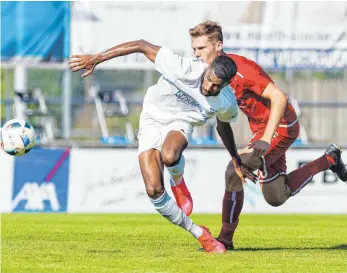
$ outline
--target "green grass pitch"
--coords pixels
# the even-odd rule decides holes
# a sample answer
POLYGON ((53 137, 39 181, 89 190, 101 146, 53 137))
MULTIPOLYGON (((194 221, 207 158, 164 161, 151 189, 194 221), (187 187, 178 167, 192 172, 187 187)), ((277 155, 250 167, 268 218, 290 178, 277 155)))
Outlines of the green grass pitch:
MULTIPOLYGON (((223 255, 209 254, 198 251, 200 245, 190 234, 170 223, 158 215, 126 214, 4 214, 1 219, 1 248, 2 272, 131 272, 205 272, 310 272, 347 272, 347 215, 257 215, 245 214, 241 216, 239 228, 235 235, 236 250, 223 255)), ((192 216, 194 222, 208 226, 215 236, 218 232, 220 225, 220 215, 201 215, 197 214, 192 216)))

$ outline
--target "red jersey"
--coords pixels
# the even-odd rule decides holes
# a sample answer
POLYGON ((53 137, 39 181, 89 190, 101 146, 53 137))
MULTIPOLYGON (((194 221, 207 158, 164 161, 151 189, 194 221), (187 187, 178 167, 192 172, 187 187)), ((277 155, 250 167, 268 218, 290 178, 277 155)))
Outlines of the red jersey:
MULTIPOLYGON (((268 122, 270 111, 270 100, 261 97, 262 93, 270 82, 273 83, 273 81, 267 73, 258 65, 253 61, 241 56, 233 54, 226 54, 235 62, 237 69, 237 73, 230 83, 230 85, 233 89, 240 109, 248 118, 251 131, 254 133, 265 128, 268 122)), ((291 104, 288 103, 283 117, 281 120, 280 124, 285 125, 289 125, 294 123, 298 120, 294 109, 291 104)))

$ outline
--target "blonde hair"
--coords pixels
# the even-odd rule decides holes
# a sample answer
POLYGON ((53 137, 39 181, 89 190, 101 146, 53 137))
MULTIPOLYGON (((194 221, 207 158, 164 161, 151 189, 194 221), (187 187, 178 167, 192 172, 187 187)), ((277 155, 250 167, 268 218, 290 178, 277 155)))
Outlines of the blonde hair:
POLYGON ((217 22, 211 21, 207 21, 200 24, 193 28, 189 29, 189 33, 191 37, 191 38, 195 38, 206 35, 210 41, 212 41, 219 42, 219 41, 223 42, 223 39, 222 28, 217 22))

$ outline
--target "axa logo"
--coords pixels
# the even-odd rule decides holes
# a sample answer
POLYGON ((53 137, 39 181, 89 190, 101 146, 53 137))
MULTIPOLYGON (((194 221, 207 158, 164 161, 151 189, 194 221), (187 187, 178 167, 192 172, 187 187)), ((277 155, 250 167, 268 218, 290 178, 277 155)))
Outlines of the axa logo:
POLYGON ((45 182, 41 183, 37 182, 26 182, 18 193, 14 198, 12 202, 12 209, 15 210, 19 206, 22 201, 26 202, 23 209, 30 211, 43 211, 49 209, 53 211, 59 211, 60 206, 57 195, 56 190, 55 184, 51 182, 45 182), (48 204, 49 207, 45 207, 45 203, 48 204))

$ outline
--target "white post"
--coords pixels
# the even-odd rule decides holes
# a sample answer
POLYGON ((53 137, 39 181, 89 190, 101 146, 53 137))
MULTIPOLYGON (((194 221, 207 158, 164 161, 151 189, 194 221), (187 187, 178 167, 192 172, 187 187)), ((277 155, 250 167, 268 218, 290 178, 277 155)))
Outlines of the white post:
MULTIPOLYGON (((27 80, 27 68, 23 63, 19 63, 15 66, 14 77, 14 88, 15 92, 25 93, 28 91, 27 80)), ((27 120, 27 117, 26 113, 27 107, 26 103, 20 102, 15 109, 15 118, 27 120)))
MULTIPOLYGON (((2 97, 2 91, 0 87, 0 133, 1 135, 2 120, 2 101, 1 103, 2 97)), ((1 74, 3 70, 1 68, 0 71, 0 79, 2 79, 2 75, 1 74)), ((5 110, 6 108, 6 103, 5 105, 5 110)))
POLYGON ((66 140, 70 138, 71 136, 71 73, 69 69, 65 69, 63 73, 63 80, 62 101, 62 128, 63 138, 66 140))

